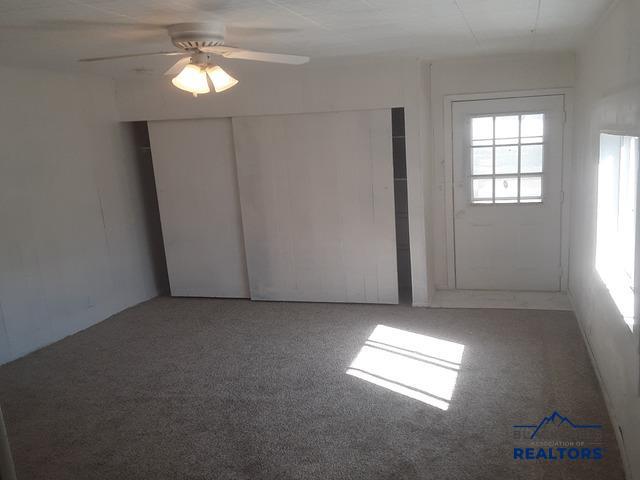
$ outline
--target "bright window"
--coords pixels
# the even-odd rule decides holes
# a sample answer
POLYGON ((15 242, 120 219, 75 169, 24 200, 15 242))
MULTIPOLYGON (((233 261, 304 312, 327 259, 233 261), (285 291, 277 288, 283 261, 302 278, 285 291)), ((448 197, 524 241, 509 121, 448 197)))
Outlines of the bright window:
POLYGON ((479 204, 518 203, 542 203, 543 187, 544 141, 544 113, 531 114, 472 117, 471 122, 471 194, 472 203, 479 204))
POLYGON ((597 226, 596 267, 599 274, 626 323, 632 328, 634 321, 634 302, 636 201, 638 166, 638 137, 604 134, 600 134, 600 153, 598 171, 597 226))

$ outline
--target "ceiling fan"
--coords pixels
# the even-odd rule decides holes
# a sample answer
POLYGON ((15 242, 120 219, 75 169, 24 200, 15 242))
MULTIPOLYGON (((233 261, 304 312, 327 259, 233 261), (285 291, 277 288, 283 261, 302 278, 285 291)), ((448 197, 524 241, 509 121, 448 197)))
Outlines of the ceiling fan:
POLYGON ((296 65, 303 64, 309 62, 309 57, 303 56, 261 52, 225 45, 225 25, 216 21, 206 23, 183 23, 171 25, 166 28, 173 44, 182 51, 144 53, 80 59, 79 62, 90 62, 147 56, 183 56, 164 75, 176 75, 172 80, 173 85, 180 89, 190 92, 195 96, 210 92, 209 79, 217 93, 227 90, 237 84, 238 80, 232 77, 214 62, 215 55, 227 58, 296 65))

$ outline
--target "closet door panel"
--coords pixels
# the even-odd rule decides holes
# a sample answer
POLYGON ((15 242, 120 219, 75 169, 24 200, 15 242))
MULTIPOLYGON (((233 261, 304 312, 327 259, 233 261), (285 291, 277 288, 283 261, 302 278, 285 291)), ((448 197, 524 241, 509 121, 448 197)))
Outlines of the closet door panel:
POLYGON ((167 264, 172 296, 227 297, 249 297, 249 290, 241 220, 231 119, 214 119, 154 121, 148 123, 167 264))
POLYGON ((397 303, 397 282, 391 132, 391 115, 389 110, 360 111, 245 117, 234 117, 233 127, 251 295, 252 299, 333 302, 397 303))

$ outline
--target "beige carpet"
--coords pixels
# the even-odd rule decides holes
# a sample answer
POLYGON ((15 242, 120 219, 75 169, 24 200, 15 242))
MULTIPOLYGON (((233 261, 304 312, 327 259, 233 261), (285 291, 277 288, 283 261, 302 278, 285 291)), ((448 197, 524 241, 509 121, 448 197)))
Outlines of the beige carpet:
POLYGON ((227 300, 158 298, 119 314, 91 328, 0 368, 0 398, 10 435, 19 479, 467 479, 623 479, 618 451, 599 388, 572 313, 528 310, 434 310, 397 306, 273 303, 227 300), (604 451, 603 460, 513 460, 513 448, 527 441, 514 439, 514 425, 537 423, 555 410, 576 424, 602 424, 602 430, 575 431, 566 423, 548 423, 538 439, 554 439, 569 435, 598 444, 604 451))

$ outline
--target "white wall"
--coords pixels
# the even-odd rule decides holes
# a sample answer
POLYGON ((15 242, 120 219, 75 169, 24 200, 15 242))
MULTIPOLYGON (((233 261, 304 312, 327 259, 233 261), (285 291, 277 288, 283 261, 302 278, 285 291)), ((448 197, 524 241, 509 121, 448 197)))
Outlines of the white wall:
POLYGON ((430 154, 432 159, 430 163, 432 184, 431 208, 432 226, 429 230, 433 235, 428 242, 433 248, 430 254, 433 261, 430 272, 435 288, 443 289, 448 288, 447 241, 447 229, 445 203, 445 189, 451 189, 451 185, 445 185, 445 149, 444 108, 445 96, 449 95, 515 91, 572 87, 574 83, 575 58, 573 54, 552 54, 479 57, 463 59, 436 61, 431 66, 431 84, 430 97, 433 131, 430 154))
POLYGON ((640 29, 637 24, 640 17, 640 0, 620 0, 599 25, 579 51, 577 66, 575 154, 573 172, 573 227, 571 245, 569 288, 577 315, 595 360, 614 421, 622 428, 628 471, 633 479, 640 479, 640 400, 639 394, 640 366, 638 324, 633 333, 626 325, 594 268, 595 246, 597 165, 599 133, 601 129, 612 129, 640 136, 640 29))
POLYGON ((118 81, 117 86, 118 106, 121 120, 155 120, 323 112, 400 107, 405 107, 411 261, 414 305, 428 304, 429 289, 427 275, 425 198, 429 196, 425 184, 426 137, 428 132, 427 117, 427 83, 425 63, 415 59, 342 58, 329 60, 312 61, 307 65, 297 67, 238 61, 221 64, 241 82, 232 89, 221 94, 209 94, 196 98, 173 87, 167 77, 136 78, 118 81))
POLYGON ((138 77, 117 82, 117 95, 120 114, 123 120, 148 120, 316 112, 384 108, 399 106, 405 107, 412 279, 414 305, 427 305, 433 288, 448 288, 446 245, 443 100, 446 95, 573 87, 576 57, 570 53, 478 57, 437 61, 430 65, 423 61, 408 59, 343 58, 311 62, 307 66, 293 67, 239 61, 222 65, 241 81, 234 89, 219 95, 208 95, 195 98, 174 88, 166 77, 149 78, 142 82, 138 77))
POLYGON ((3 94, 0 115, 0 363, 16 358, 93 324, 127 307, 156 295, 157 289, 151 255, 151 240, 148 236, 142 191, 132 127, 117 123, 113 87, 111 81, 30 70, 0 68, 0 90, 3 94))

